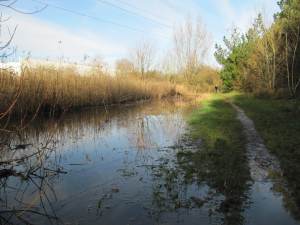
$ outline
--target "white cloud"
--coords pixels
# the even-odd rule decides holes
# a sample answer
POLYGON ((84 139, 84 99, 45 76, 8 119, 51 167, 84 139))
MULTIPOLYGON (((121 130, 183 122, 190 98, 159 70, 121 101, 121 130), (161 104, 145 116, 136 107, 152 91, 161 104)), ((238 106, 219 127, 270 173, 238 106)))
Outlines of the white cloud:
POLYGON ((15 24, 19 25, 12 44, 15 45, 19 51, 30 51, 33 56, 42 56, 57 57, 62 55, 73 60, 77 60, 82 59, 84 54, 92 56, 99 55, 110 58, 122 54, 125 50, 123 46, 108 40, 103 39, 100 35, 82 30, 79 32, 71 31, 62 26, 43 21, 32 16, 14 14, 8 25, 12 28, 15 24))
POLYGON ((258 14, 258 13, 262 13, 268 25, 272 23, 273 19, 273 15, 278 9, 275 0, 263 0, 243 1, 243 7, 238 7, 234 4, 232 0, 213 0, 215 7, 220 13, 222 17, 223 22, 225 25, 227 30, 232 28, 234 26, 240 28, 244 32, 252 25, 253 21, 258 14))
MULTIPOLYGON (((143 38, 154 42, 158 51, 158 55, 164 55, 171 46, 173 30, 155 23, 148 22, 133 15, 125 15, 118 10, 108 6, 106 7, 98 3, 94 3, 90 10, 85 12, 90 14, 95 15, 133 27, 140 28, 146 32, 134 32, 106 24, 97 26, 97 21, 92 21, 87 18, 78 18, 78 21, 67 20, 67 23, 82 24, 77 28, 71 25, 54 24, 48 21, 39 19, 35 15, 29 16, 14 14, 10 23, 19 25, 18 31, 14 40, 14 44, 21 50, 31 51, 33 56, 42 57, 57 57, 63 55, 68 58, 75 60, 81 60, 84 54, 102 56, 104 60, 111 63, 117 58, 126 56, 129 49, 137 42, 143 38), (61 46, 57 43, 62 40, 61 46), (99 33, 100 31, 105 37, 99 33)), ((188 15, 195 18, 199 15, 209 30, 213 35, 212 42, 222 42, 222 36, 228 34, 228 32, 234 25, 240 27, 244 31, 249 28, 258 12, 263 11, 270 21, 274 12, 276 11, 276 3, 272 0, 246 0, 237 4, 237 0, 212 0, 207 2, 196 0, 129 0, 114 0, 113 3, 142 15, 173 26, 182 23, 188 15), (122 2, 126 2, 131 5, 122 4, 122 2)), ((211 64, 215 64, 212 49, 208 60, 211 64)), ((62 16, 69 15, 63 11, 62 16)), ((61 22, 66 22, 63 17, 61 22)))

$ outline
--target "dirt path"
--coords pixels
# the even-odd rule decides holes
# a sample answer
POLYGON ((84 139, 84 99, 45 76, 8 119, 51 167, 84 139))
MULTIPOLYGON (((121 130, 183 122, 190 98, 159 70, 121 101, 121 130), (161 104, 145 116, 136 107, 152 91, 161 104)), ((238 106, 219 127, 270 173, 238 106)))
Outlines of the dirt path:
POLYGON ((264 143, 262 139, 255 128, 253 121, 249 118, 241 108, 232 103, 230 103, 237 112, 237 118, 241 123, 244 129, 243 131, 245 134, 247 139, 247 143, 246 147, 250 170, 252 179, 255 181, 265 181, 268 179, 270 171, 282 174, 277 158, 270 154, 264 143))

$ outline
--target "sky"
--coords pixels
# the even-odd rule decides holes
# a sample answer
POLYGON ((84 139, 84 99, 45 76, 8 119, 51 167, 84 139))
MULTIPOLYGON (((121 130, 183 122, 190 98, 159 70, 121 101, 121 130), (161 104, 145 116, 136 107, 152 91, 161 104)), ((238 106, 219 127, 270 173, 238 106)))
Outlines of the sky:
MULTIPOLYGON (((206 62, 211 65, 217 65, 213 55, 213 47, 215 43, 221 43, 223 36, 228 34, 233 27, 238 27, 244 32, 250 27, 255 16, 260 12, 265 16, 267 23, 271 24, 274 13, 279 10, 275 0, 83 0, 18 0, 15 7, 25 12, 32 12, 48 4, 47 8, 38 13, 30 14, 21 14, 9 9, 2 8, 2 14, 11 18, 2 27, 3 34, 8 28, 12 30, 14 26, 18 26, 12 45, 17 47, 16 59, 28 55, 34 58, 49 59, 54 60, 62 56, 67 60, 81 62, 85 58, 101 58, 111 66, 117 58, 129 57, 131 51, 139 42, 144 41, 150 42, 154 46, 157 58, 162 58, 166 53, 168 49, 172 48, 174 28, 185 21, 187 17, 194 18, 200 18, 210 34, 211 51, 207 57, 206 62)), ((4 33, 2 39, 8 38, 4 33)))

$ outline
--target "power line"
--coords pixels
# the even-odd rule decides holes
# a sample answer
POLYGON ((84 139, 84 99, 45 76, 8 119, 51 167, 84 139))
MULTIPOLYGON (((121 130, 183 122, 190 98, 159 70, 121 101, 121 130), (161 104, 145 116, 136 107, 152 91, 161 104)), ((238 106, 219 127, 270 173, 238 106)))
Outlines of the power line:
MULTIPOLYGON (((103 23, 111 24, 112 25, 127 29, 133 31, 145 34, 148 31, 137 28, 136 28, 123 24, 109 20, 104 19, 96 16, 85 13, 84 13, 70 9, 56 5, 48 3, 48 2, 40 0, 30 0, 32 1, 41 4, 46 5, 49 7, 55 8, 55 9, 59 10, 72 14, 83 17, 87 18, 103 23)), ((164 34, 157 33, 155 34, 157 34, 163 38, 167 39, 169 38, 163 35, 164 34)))
POLYGON ((136 6, 125 1, 121 0, 114 0, 119 2, 120 2, 120 3, 128 6, 139 11, 142 11, 148 14, 149 15, 153 16, 151 17, 160 18, 162 20, 166 20, 164 19, 163 18, 158 16, 159 15, 153 14, 153 13, 149 11, 136 6))
MULTIPOLYGON (((133 15, 140 17, 141 17, 152 22, 168 28, 170 29, 173 28, 169 25, 158 21, 146 16, 140 14, 133 11, 129 10, 117 5, 112 3, 105 0, 96 0, 99 2, 103 4, 105 4, 117 9, 118 9, 127 13, 133 15)), ((136 6, 135 8, 137 8, 136 6)))

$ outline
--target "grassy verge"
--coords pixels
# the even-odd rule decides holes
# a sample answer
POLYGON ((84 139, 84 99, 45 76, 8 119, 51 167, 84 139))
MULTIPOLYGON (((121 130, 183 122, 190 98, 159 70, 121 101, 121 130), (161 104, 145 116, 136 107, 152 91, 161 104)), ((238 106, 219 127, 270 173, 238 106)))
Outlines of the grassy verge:
POLYGON ((206 147, 213 148, 216 142, 222 140, 229 144, 235 148, 243 148, 244 143, 244 139, 241 133, 242 128, 240 124, 236 119, 236 112, 229 104, 224 101, 225 95, 213 95, 210 99, 203 101, 200 108, 195 111, 192 115, 190 119, 190 124, 192 127, 192 134, 193 138, 202 138, 205 143, 206 147))
POLYGON ((255 97, 239 94, 233 94, 231 97, 235 103, 245 110, 246 114, 253 120, 257 129, 264 140, 269 150, 277 156, 279 160, 284 173, 284 176, 287 180, 292 197, 296 200, 296 204, 300 207, 300 131, 300 100, 283 100, 261 99, 253 98, 255 97))
POLYGON ((224 198, 216 210, 224 214, 224 219, 226 224, 243 224, 243 219, 242 212, 247 199, 248 182, 250 177, 246 156, 245 145, 245 139, 242 133, 242 126, 236 119, 236 113, 232 107, 225 101, 223 95, 216 95, 204 102, 201 107, 193 113, 190 120, 190 124, 192 129, 191 134, 193 139, 201 139, 201 147, 198 151, 191 153, 182 152, 178 154, 179 161, 186 172, 186 176, 192 179, 196 179, 197 182, 206 184, 219 195, 220 193, 224 198))

